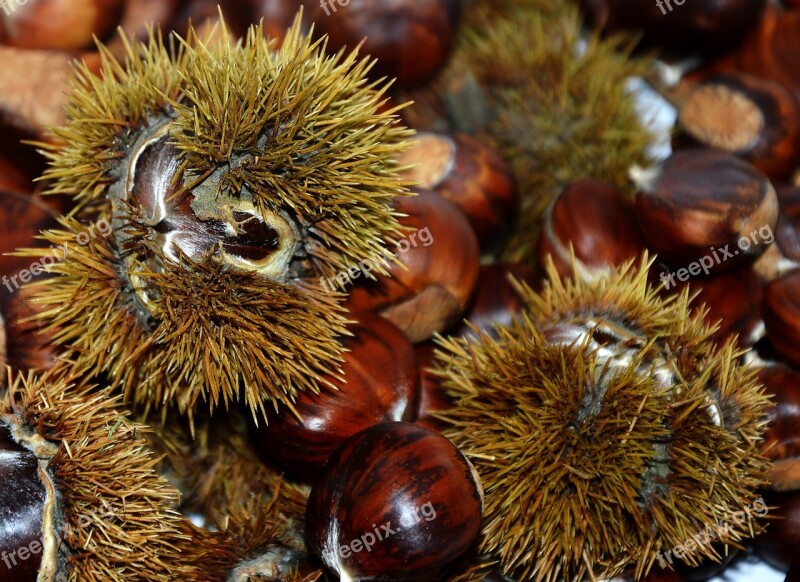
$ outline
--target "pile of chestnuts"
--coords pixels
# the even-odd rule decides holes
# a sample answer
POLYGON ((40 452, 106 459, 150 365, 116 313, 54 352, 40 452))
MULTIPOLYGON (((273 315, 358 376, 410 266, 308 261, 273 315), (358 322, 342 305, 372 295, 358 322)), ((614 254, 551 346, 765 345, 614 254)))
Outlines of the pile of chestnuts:
POLYGON ((711 579, 751 554, 800 581, 800 392, 800 2, 790 0, 114 0, 0 0, 0 482, 0 580, 225 581, 691 581, 711 579), (648 147, 658 141, 630 77, 635 76, 674 120, 664 155, 648 147))

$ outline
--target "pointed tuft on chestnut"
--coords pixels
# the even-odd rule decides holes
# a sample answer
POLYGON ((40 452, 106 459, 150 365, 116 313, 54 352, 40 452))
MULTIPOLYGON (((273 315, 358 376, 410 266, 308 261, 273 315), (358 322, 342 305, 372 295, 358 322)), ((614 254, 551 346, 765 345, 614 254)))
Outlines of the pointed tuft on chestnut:
POLYGON ((347 328, 353 335, 340 340, 345 350, 341 377, 330 376, 327 380, 336 388, 317 394, 302 392, 293 404, 296 414, 288 410, 267 411, 267 424, 255 428, 255 437, 261 449, 280 463, 283 469, 296 476, 312 481, 330 456, 345 440, 360 430, 384 421, 412 421, 416 418, 420 386, 420 374, 413 346, 403 332, 386 319, 372 313, 360 313, 350 315, 356 322, 347 328))
POLYGON ((619 266, 635 258, 646 248, 638 230, 632 203, 622 190, 601 180, 586 178, 572 183, 565 187, 546 214, 538 245, 539 260, 543 264, 551 257, 560 276, 565 279, 573 275, 572 250, 575 256, 578 271, 584 279, 589 280, 608 272, 610 267, 619 266))
POLYGON ((399 156, 398 163, 415 165, 404 174, 407 179, 415 181, 419 187, 432 190, 458 205, 470 221, 484 254, 497 251, 510 233, 518 211, 519 202, 515 181, 510 167, 493 148, 466 134, 449 135, 431 132, 419 132, 411 141, 411 147, 399 156))
POLYGON ((479 534, 483 501, 483 493, 478 475, 466 457, 447 438, 436 432, 413 424, 393 422, 380 424, 360 432, 346 441, 328 461, 320 479, 311 491, 306 514, 306 534, 308 546, 344 581, 361 580, 431 581, 447 565, 465 553, 479 534))
POLYGON ((436 345, 431 341, 426 341, 414 347, 421 374, 420 396, 416 424, 440 432, 446 427, 445 423, 431 414, 432 413, 448 409, 453 405, 453 401, 446 393, 441 384, 440 378, 433 372, 436 345))
POLYGON ((666 160, 650 175, 640 177, 640 190, 636 196, 635 211, 641 230, 650 248, 659 254, 659 258, 676 267, 688 267, 703 259, 710 264, 707 270, 719 273, 755 259, 765 250, 776 225, 778 216, 778 202, 775 190, 767 178, 752 165, 730 154, 708 149, 679 150, 666 160))

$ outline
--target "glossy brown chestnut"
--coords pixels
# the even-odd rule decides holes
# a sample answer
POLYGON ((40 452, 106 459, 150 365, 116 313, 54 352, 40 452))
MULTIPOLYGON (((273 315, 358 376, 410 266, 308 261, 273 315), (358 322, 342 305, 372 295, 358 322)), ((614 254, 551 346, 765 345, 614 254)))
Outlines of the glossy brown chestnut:
POLYGON ((44 485, 39 477, 39 462, 34 454, 17 443, 6 425, 0 423, 0 482, 4 483, 0 491, 0 564, 0 582, 33 582, 37 580, 44 549, 42 541, 42 528, 47 495, 44 485))
POLYGON ((427 341, 415 346, 415 352, 421 373, 420 397, 416 424, 440 432, 447 425, 430 414, 434 412, 448 409, 453 405, 452 401, 441 386, 440 378, 433 373, 434 353, 437 346, 431 341, 427 341))
POLYGON ((480 528, 483 497, 479 477, 465 456, 446 438, 437 432, 409 423, 382 423, 360 432, 346 441, 329 460, 320 478, 311 491, 306 514, 306 537, 310 549, 344 580, 433 580, 440 569, 465 553, 477 536, 480 528))
POLYGON ((730 154, 708 149, 680 150, 671 156, 651 176, 640 181, 640 190, 636 197, 635 208, 641 231, 650 247, 665 261, 675 267, 688 269, 703 259, 708 266, 702 271, 716 274, 753 260, 764 251, 777 223, 778 205, 776 192, 767 178, 750 164, 730 154))
POLYGON ((482 251, 491 253, 500 247, 511 230, 518 210, 517 190, 511 169, 494 149, 465 134, 448 135, 431 132, 420 132, 412 140, 412 146, 397 160, 402 164, 415 164, 414 168, 405 173, 404 177, 418 183, 419 187, 432 190, 458 205, 467 217, 476 233, 482 251))
POLYGON ((573 277, 572 254, 573 250, 579 273, 583 278, 592 279, 606 272, 610 266, 618 266, 637 257, 645 248, 644 242, 639 232, 631 201, 622 190, 603 181, 587 178, 575 182, 565 187, 546 214, 538 245, 539 260, 543 265, 551 257, 560 277, 573 277))
POLYGON ((479 270, 479 252, 477 239, 465 216, 455 204, 430 191, 420 191, 418 196, 398 198, 395 205, 397 211, 408 216, 400 219, 401 224, 408 228, 408 233, 392 251, 399 261, 386 265, 391 276, 376 275, 376 280, 359 279, 351 290, 346 305, 353 311, 376 311, 397 325, 415 343, 429 338, 436 332, 447 330, 458 322, 467 308, 477 281, 479 270))
POLYGON ((717 52, 725 50, 739 41, 746 32, 755 25, 766 4, 765 0, 700 0, 693 3, 683 0, 579 0, 590 23, 608 33, 624 30, 642 31, 642 42, 645 46, 662 48, 671 54, 683 55, 699 52, 717 52))
POLYGON ((464 321, 450 334, 454 335, 475 337, 473 327, 494 337, 496 325, 505 326, 510 324, 515 316, 524 308, 520 296, 512 283, 512 279, 520 283, 524 282, 533 289, 540 287, 543 280, 533 268, 517 263, 499 263, 481 266, 476 291, 472 304, 464 316, 464 321))
POLYGON ((27 0, 23 2, 10 0, 0 12, 0 27, 4 31, 5 43, 22 48, 74 50, 91 47, 93 43, 93 36, 103 39, 119 24, 125 7, 125 0, 27 0))
POLYGON ((782 571, 787 571, 798 554, 800 547, 800 492, 768 492, 763 497, 769 509, 770 521, 766 530, 755 538, 754 545, 756 552, 768 563, 782 571))
POLYGON ((705 320, 711 325, 718 325, 719 329, 715 332, 714 337, 717 341, 723 341, 735 334, 739 345, 743 347, 752 346, 759 338, 759 333, 762 324, 761 309, 764 293, 764 283, 753 268, 748 265, 734 271, 705 279, 700 278, 691 281, 690 289, 698 294, 693 303, 693 310, 697 311, 704 306, 707 310, 705 320))
POLYGON ((320 35, 327 34, 329 38, 329 50, 336 52, 343 47, 354 48, 364 39, 362 51, 379 60, 372 72, 377 77, 396 78, 399 84, 409 86, 429 81, 444 66, 454 44, 456 28, 461 10, 460 0, 324 0, 315 13, 315 31, 320 35))
POLYGON ((767 333, 776 351, 790 363, 796 366, 800 366, 800 270, 796 269, 770 282, 766 289, 763 307, 763 316, 767 333))
POLYGON ((280 462, 281 466, 290 473, 310 481, 316 478, 327 459, 346 439, 361 430, 384 421, 412 421, 416 418, 420 386, 420 374, 413 346, 401 330, 382 317, 368 312, 350 315, 357 323, 348 326, 352 336, 343 338, 341 342, 344 348, 343 379, 332 376, 326 379, 337 389, 324 391, 317 395, 306 392, 300 393, 294 406, 300 418, 284 408, 276 412, 267 412, 267 424, 256 429, 255 435, 261 449, 280 462))
POLYGON ((772 397, 773 402, 767 412, 769 423, 764 437, 763 446, 764 454, 772 461, 770 480, 772 489, 779 491, 791 491, 800 489, 800 372, 781 364, 776 364, 763 367, 758 370, 758 380, 764 387, 764 392, 772 397))
POLYGON ((775 241, 783 256, 790 261, 800 264, 800 187, 794 186, 783 186, 777 188, 780 212, 775 234, 775 241))
POLYGON ((693 88, 680 108, 679 119, 680 126, 696 144, 726 151, 747 160, 772 179, 786 178, 794 171, 800 158, 800 104, 795 94, 779 83, 743 74, 716 75, 703 80, 693 88))

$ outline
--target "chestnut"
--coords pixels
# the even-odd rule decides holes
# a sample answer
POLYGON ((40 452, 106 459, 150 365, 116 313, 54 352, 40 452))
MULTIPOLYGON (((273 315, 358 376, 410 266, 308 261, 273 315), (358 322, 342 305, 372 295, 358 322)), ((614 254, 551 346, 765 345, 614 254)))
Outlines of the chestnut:
POLYGON ((609 267, 618 266, 637 257, 645 248, 644 242, 639 233, 632 202, 624 192, 615 186, 600 180, 587 178, 573 182, 565 187, 547 211, 539 238, 537 251, 540 262, 545 264, 550 256, 560 276, 566 278, 573 276, 572 254, 574 253, 579 274, 584 278, 592 279, 607 271, 609 267))
POLYGON ((721 52, 736 44, 757 21, 766 4, 766 0, 698 0, 694 2, 683 0, 580 0, 580 4, 590 23, 608 33, 629 30, 642 31, 642 44, 647 47, 660 47, 670 54, 679 56, 701 52, 721 52))
POLYGON ((736 335, 738 344, 743 347, 750 347, 759 339, 762 328, 761 307, 764 294, 764 283, 751 265, 747 265, 734 271, 721 274, 710 278, 693 280, 690 285, 691 290, 697 294, 692 304, 693 311, 705 309, 705 319, 708 324, 719 326, 713 337, 719 342, 723 342, 732 335, 736 335))
POLYGON ((681 127, 696 144, 720 149, 741 157, 751 163, 770 178, 786 178, 794 171, 800 158, 800 104, 796 95, 779 83, 744 74, 728 74, 713 76, 705 79, 692 88, 681 106, 678 120, 681 127))
POLYGON ((321 36, 327 34, 329 39, 328 49, 335 53, 345 46, 352 50, 363 41, 363 52, 377 58, 377 63, 371 73, 376 77, 396 78, 400 85, 407 86, 420 84, 433 78, 445 64, 453 46, 461 8, 460 0, 324 0, 317 8, 314 17, 315 32, 321 36))
POLYGON ((6 0, 0 14, 0 24, 6 44, 23 48, 74 50, 92 47, 94 36, 102 39, 112 32, 119 23, 126 4, 125 0, 24 0, 6 0))
POLYGON ((519 201, 515 181, 510 167, 493 148, 466 134, 449 135, 431 132, 420 132, 411 140, 412 146, 397 159, 400 164, 415 164, 405 173, 404 177, 417 183, 419 187, 432 190, 458 205, 467 217, 477 236, 482 252, 494 253, 498 250, 511 230, 518 211, 519 201))
POLYGON ((48 494, 39 475, 39 462, 35 454, 16 442, 12 436, 11 429, 6 425, 0 422, 0 480, 4 484, 0 491, 0 513, 3 525, 0 537, 0 554, 4 562, 0 566, 0 582, 36 582, 44 553, 43 532, 44 515, 48 494))
POLYGON ((780 212, 775 233, 775 241, 782 255, 788 260, 800 267, 800 187, 794 186, 783 186, 777 188, 780 212))
POLYGON ((420 190, 418 196, 398 198, 395 203, 396 211, 406 215, 399 221, 407 230, 407 234, 395 246, 397 261, 391 260, 387 266, 390 276, 376 275, 374 280, 359 280, 352 288, 345 305, 353 311, 376 311, 397 325, 415 343, 429 338, 436 332, 442 332, 457 323, 467 308, 477 281, 479 270, 479 252, 477 239, 465 216, 455 204, 430 191, 420 190))
POLYGON ((19 289, 24 279, 30 280, 30 276, 25 276, 22 282, 17 273, 29 267, 33 261, 30 257, 8 256, 19 247, 46 247, 46 243, 35 238, 42 230, 58 227, 56 213, 50 208, 37 196, 23 194, 12 191, 0 190, 0 215, 4 224, 2 241, 0 241, 0 275, 2 275, 2 284, 7 291, 11 293, 19 289))
POLYGON ((787 571, 797 555, 800 545, 800 493, 794 492, 769 492, 764 494, 763 498, 769 508, 770 522, 766 530, 758 535, 754 541, 754 546, 757 553, 763 560, 779 570, 787 571))
MULTIPOLYGON (((646 242, 666 262, 697 277, 702 270, 704 275, 730 270, 759 256, 771 242, 778 215, 778 202, 775 190, 767 178, 749 163, 727 153, 708 149, 691 149, 676 152, 661 164, 652 175, 640 181, 640 188, 635 201, 635 213, 646 242)), ((682 281, 689 279, 678 271, 678 278, 682 281)))
POLYGON ((522 311, 524 305, 519 293, 512 283, 512 279, 520 283, 524 282, 533 289, 540 287, 543 280, 535 270, 521 263, 500 263, 481 266, 476 290, 473 302, 464 316, 464 321, 453 331, 452 335, 475 337, 473 327, 492 336, 496 335, 495 326, 505 326, 511 324, 514 317, 522 311))
POLYGON ((442 386, 439 378, 434 372, 434 358, 436 346, 432 341, 426 341, 414 347, 421 374, 420 396, 416 424, 441 432, 446 424, 430 414, 433 412, 445 410, 451 407, 453 403, 452 399, 448 396, 442 386))
POLYGON ((777 352, 790 363, 796 366, 800 366, 800 269, 795 269, 770 282, 766 289, 763 307, 763 316, 767 334, 777 352))
POLYGON ((310 549, 343 580, 367 580, 430 581, 445 566, 465 553, 479 534, 483 501, 483 493, 478 475, 466 457, 447 438, 436 432, 410 423, 388 422, 363 430, 349 439, 332 455, 310 495, 306 515, 306 537, 310 549))
POLYGON ((267 411, 267 424, 255 428, 255 436, 261 449, 277 460, 289 473, 309 481, 316 477, 327 459, 348 437, 363 429, 383 421, 396 420, 414 421, 416 417, 420 385, 420 375, 413 346, 401 330, 382 317, 369 313, 359 313, 350 316, 356 321, 347 328, 353 335, 340 340, 344 350, 343 377, 331 375, 327 380, 336 389, 324 390, 318 394, 302 391, 293 405, 294 413, 283 406, 279 411, 267 411))
POLYGON ((770 481, 772 490, 787 491, 800 489, 800 423, 800 372, 782 364, 775 364, 762 367, 758 371, 758 380, 764 387, 764 392, 772 397, 773 402, 767 412, 769 420, 762 447, 765 455, 772 461, 770 481))

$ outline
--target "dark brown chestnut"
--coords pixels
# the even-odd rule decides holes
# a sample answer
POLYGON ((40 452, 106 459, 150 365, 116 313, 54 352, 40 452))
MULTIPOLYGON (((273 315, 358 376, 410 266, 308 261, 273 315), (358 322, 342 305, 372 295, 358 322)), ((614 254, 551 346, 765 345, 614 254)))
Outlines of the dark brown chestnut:
POLYGON ((496 325, 504 326, 511 324, 513 319, 523 309, 523 303, 519 294, 512 283, 512 278, 519 283, 523 282, 533 289, 539 288, 543 280, 535 270, 523 264, 515 263, 501 263, 481 266, 477 286, 472 304, 464 316, 464 321, 451 334, 455 335, 475 337, 473 327, 494 337, 496 325))
POLYGON ((320 35, 327 34, 329 38, 328 48, 335 53, 344 46, 353 49, 363 40, 363 52, 379 59, 372 73, 377 77, 396 78, 399 84, 407 86, 422 83, 434 77, 445 64, 454 43, 456 29, 461 9, 460 0, 322 0, 314 15, 315 31, 320 35))
POLYGON ((586 178, 572 183, 565 187, 546 214, 538 245, 538 255, 541 263, 545 264, 550 256, 560 276, 573 277, 572 253, 574 253, 579 274, 588 280, 597 277, 613 266, 618 266, 637 257, 646 248, 639 233, 631 199, 621 190, 615 186, 599 180, 586 178))
POLYGON ((763 498, 769 509, 770 521, 766 530, 757 536, 754 541, 755 551, 768 563, 781 571, 787 571, 798 554, 800 547, 800 492, 770 492, 764 494, 763 498))
POLYGON ((376 311, 396 324, 415 343, 429 338, 436 332, 442 332, 457 323, 467 308, 477 281, 479 270, 479 252, 477 239, 465 216, 457 206, 436 193, 421 190, 418 196, 397 198, 395 206, 397 211, 407 215, 399 220, 408 230, 404 238, 399 241, 394 250, 399 263, 391 260, 387 266, 390 276, 376 275, 376 280, 359 279, 353 287, 345 304, 353 311, 376 311))
POLYGON ((694 312, 704 307, 706 311, 705 320, 711 325, 719 325, 718 329, 714 334, 714 338, 721 342, 735 334, 739 345, 743 347, 750 347, 759 339, 762 328, 761 306, 764 294, 764 283, 752 267, 747 265, 739 269, 710 278, 693 280, 689 286, 698 295, 692 304, 694 312))
POLYGON ((320 478, 311 491, 306 514, 306 537, 310 549, 344 581, 365 580, 430 581, 445 566, 465 553, 479 533, 483 501, 483 495, 479 477, 469 461, 447 438, 436 432, 413 424, 394 422, 379 424, 358 433, 346 441, 329 460, 320 478))
POLYGON ((45 548, 42 528, 47 497, 47 493, 39 475, 39 462, 35 454, 17 443, 12 436, 10 428, 0 422, 0 481, 4 484, 0 491, 0 517, 2 524, 0 539, 0 582, 33 582, 37 580, 45 548))
POLYGON ((434 354, 436 347, 433 341, 426 341, 414 347, 421 373, 420 397, 416 424, 441 432, 446 425, 440 420, 430 414, 433 412, 445 410, 451 407, 453 403, 442 387, 438 376, 433 373, 434 354))
POLYGON ((758 373, 758 380, 764 387, 764 392, 772 397, 773 402, 767 412, 769 420, 762 447, 765 455, 772 461, 770 480, 772 489, 778 491, 787 491, 800 490, 800 373, 780 363, 759 368, 758 373))
POLYGON ((763 307, 763 316, 767 333, 776 351, 790 363, 796 366, 800 366, 800 269, 796 269, 770 282, 766 289, 763 307))
POLYGON ((93 37, 104 38, 119 24, 125 5, 124 0, 4 0, 0 14, 0 25, 6 43, 20 48, 73 50, 92 47, 93 37))
POLYGON ((679 119, 680 126, 696 144, 724 150, 748 161, 772 179, 786 178, 794 171, 800 158, 800 104, 795 94, 779 83, 743 74, 728 74, 714 76, 704 79, 690 91, 680 108, 679 119))
POLYGON ((511 231, 518 209, 518 199, 516 186, 511 169, 494 149, 470 136, 463 134, 449 135, 431 132, 420 132, 411 140, 412 144, 397 161, 402 164, 416 165, 406 172, 404 177, 417 183, 419 187, 432 190, 458 205, 470 221, 484 253, 497 251, 511 231))
POLYGON ((682 282, 694 277, 720 273, 757 258, 772 241, 778 216, 778 202, 775 190, 767 178, 749 163, 727 153, 708 149, 692 149, 677 151, 650 175, 640 180, 640 190, 636 197, 635 208, 641 231, 650 247, 665 261, 677 269, 674 275, 682 282))
POLYGON ((326 379, 336 388, 316 394, 305 392, 299 394, 294 405, 297 416, 284 407, 277 412, 267 411, 267 424, 256 429, 255 435, 261 449, 277 460, 286 471, 307 480, 313 480, 329 457, 345 440, 360 430, 384 421, 399 420, 413 421, 416 417, 420 385, 420 374, 413 346, 403 332, 386 319, 371 313, 351 314, 356 323, 348 327, 353 336, 343 338, 341 342, 344 348, 343 379, 332 376, 326 379))
POLYGON ((699 0, 695 2, 684 0, 579 0, 590 23, 608 33, 629 30, 642 31, 642 41, 645 46, 663 48, 670 54, 683 55, 699 52, 715 52, 724 51, 738 42, 746 32, 756 24, 766 4, 766 0, 699 0))

